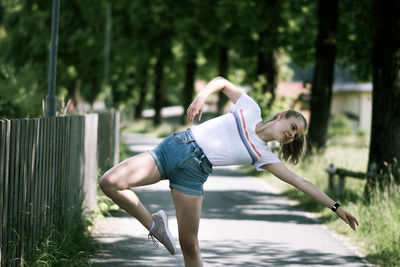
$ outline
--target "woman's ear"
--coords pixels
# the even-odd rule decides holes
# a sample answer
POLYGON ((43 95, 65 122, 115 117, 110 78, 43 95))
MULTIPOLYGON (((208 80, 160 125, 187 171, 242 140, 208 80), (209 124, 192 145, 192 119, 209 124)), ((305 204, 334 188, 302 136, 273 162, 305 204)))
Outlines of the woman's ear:
POLYGON ((281 120, 282 119, 286 116, 286 112, 283 112, 279 114, 277 118, 277 120, 281 120))

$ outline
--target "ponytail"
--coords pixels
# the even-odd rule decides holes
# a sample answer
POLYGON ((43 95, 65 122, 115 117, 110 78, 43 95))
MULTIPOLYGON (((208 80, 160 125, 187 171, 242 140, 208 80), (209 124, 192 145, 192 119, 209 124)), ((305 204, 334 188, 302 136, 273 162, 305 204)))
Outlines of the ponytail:
POLYGON ((297 164, 302 157, 303 157, 306 150, 306 139, 304 135, 304 134, 295 139, 290 143, 281 145, 280 148, 280 154, 282 154, 282 156, 283 160, 287 161, 293 164, 297 164))
MULTIPOLYGON (((280 155, 282 155, 282 159, 289 162, 293 164, 297 164, 302 157, 304 156, 306 149, 306 139, 304 134, 294 139, 291 143, 280 145, 280 155)), ((303 120, 306 131, 307 127, 307 122, 303 115, 300 113, 294 110, 289 110, 284 112, 280 113, 277 114, 267 121, 270 122, 276 120, 281 113, 285 114, 285 119, 287 119, 291 117, 300 118, 303 120)))

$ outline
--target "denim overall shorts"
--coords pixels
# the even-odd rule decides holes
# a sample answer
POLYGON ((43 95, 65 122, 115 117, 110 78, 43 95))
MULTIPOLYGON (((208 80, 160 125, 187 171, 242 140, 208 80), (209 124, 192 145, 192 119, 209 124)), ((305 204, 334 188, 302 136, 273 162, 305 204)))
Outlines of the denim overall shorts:
POLYGON ((198 145, 193 136, 190 129, 170 135, 165 139, 154 149, 149 151, 155 162, 161 174, 162 179, 168 179, 170 182, 170 188, 175 189, 183 193, 191 195, 204 195, 203 185, 212 171, 212 165, 209 161, 206 156, 198 145))

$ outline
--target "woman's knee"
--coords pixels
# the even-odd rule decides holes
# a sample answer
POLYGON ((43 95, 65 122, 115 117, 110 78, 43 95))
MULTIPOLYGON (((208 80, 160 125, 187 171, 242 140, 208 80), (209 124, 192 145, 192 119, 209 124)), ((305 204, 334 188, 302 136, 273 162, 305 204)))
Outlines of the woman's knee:
POLYGON ((121 189, 118 182, 118 178, 110 172, 106 172, 101 178, 99 182, 99 185, 103 192, 108 193, 112 191, 118 190, 121 189))
POLYGON ((186 256, 190 256, 188 257, 194 258, 198 257, 200 254, 200 250, 199 246, 198 239, 194 237, 190 238, 180 238, 179 240, 182 251, 185 255, 186 256))

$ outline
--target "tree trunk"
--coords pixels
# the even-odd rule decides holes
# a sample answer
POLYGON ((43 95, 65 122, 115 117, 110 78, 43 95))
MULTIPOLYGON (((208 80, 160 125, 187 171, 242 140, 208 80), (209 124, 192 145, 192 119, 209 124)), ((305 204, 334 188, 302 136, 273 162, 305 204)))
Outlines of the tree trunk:
MULTIPOLYGON (((219 49, 219 60, 218 71, 218 75, 227 79, 229 66, 228 53, 228 48, 229 47, 221 45, 219 49)), ((218 114, 221 115, 224 113, 224 108, 226 104, 228 101, 228 97, 220 91, 218 95, 219 96, 218 105, 218 114)))
POLYGON ((161 121, 161 111, 164 99, 163 80, 163 76, 164 60, 162 56, 158 56, 157 61, 155 67, 155 75, 154 96, 154 106, 155 114, 153 123, 156 126, 160 125, 161 121))
POLYGON ((99 81, 97 77, 92 77, 91 82, 91 91, 90 96, 88 100, 92 108, 93 108, 94 103, 97 97, 100 92, 100 88, 99 81))
MULTIPOLYGON (((259 52, 257 56, 257 72, 258 76, 262 75, 265 79, 265 82, 262 87, 264 93, 269 92, 271 95, 271 99, 270 99, 266 108, 270 108, 274 102, 276 96, 275 92, 278 84, 279 74, 279 66, 278 62, 279 56, 278 51, 274 49, 267 52, 259 52)), ((265 36, 264 34, 264 38, 268 38, 265 36)))
POLYGON ((4 9, 1 3, 3 1, 0 0, 0 25, 1 25, 3 21, 4 9))
POLYGON ((312 148, 321 149, 325 146, 327 134, 330 112, 332 89, 332 85, 334 78, 334 66, 336 53, 337 49, 336 44, 336 37, 338 17, 338 0, 319 0, 318 20, 319 18, 318 34, 316 42, 316 62, 311 93, 310 114, 311 112, 310 124, 308 134, 309 144, 312 148))
POLYGON ((181 123, 182 125, 186 123, 187 122, 186 115, 186 111, 192 101, 194 90, 195 75, 197 66, 195 60, 195 52, 188 60, 185 65, 185 82, 183 90, 183 103, 184 111, 181 118, 181 123))
MULTIPOLYGON (((384 174, 388 174, 390 168, 397 168, 400 161, 400 33, 400 2, 388 0, 375 0, 373 8, 373 47, 372 58, 373 80, 373 99, 371 133, 369 157, 368 170, 384 174)), ((369 178, 366 188, 366 194, 370 189, 375 187, 375 181, 369 178)), ((397 177, 398 183, 400 178, 398 174, 393 177, 397 177)))
POLYGON ((136 119, 141 118, 145 103, 146 98, 147 86, 148 72, 147 65, 145 66, 141 66, 140 69, 141 70, 138 74, 137 78, 138 80, 139 94, 139 99, 137 104, 135 108, 135 115, 134 115, 136 119))

